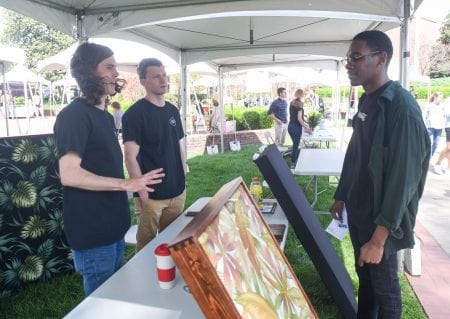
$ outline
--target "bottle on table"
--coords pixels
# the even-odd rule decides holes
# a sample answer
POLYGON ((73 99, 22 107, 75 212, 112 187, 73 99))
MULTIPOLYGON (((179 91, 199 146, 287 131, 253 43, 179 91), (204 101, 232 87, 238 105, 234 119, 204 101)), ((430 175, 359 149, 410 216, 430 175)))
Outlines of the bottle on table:
POLYGON ((250 192, 259 209, 262 209, 263 207, 263 191, 262 186, 258 177, 253 177, 250 186, 250 192))

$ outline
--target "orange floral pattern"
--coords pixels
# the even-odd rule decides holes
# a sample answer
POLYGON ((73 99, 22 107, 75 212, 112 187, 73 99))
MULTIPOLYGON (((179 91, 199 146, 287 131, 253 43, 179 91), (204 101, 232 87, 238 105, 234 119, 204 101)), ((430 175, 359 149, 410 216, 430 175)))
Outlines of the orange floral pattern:
POLYGON ((241 185, 222 209, 215 219, 199 237, 200 243, 214 267, 219 277, 234 303, 242 318, 252 319, 277 318, 315 318, 302 291, 298 286, 296 281, 264 222, 250 198, 245 188, 241 185))

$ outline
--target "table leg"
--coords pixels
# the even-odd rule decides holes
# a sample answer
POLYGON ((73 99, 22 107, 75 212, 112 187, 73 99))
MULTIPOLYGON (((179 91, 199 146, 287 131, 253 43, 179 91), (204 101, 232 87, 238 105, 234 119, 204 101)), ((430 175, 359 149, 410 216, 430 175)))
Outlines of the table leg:
POLYGON ((305 188, 305 192, 309 190, 310 185, 314 182, 314 177, 312 177, 309 181, 305 188))
POLYGON ((312 203, 311 204, 312 209, 316 203, 318 199, 318 180, 317 176, 315 176, 313 177, 314 183, 314 199, 312 203))

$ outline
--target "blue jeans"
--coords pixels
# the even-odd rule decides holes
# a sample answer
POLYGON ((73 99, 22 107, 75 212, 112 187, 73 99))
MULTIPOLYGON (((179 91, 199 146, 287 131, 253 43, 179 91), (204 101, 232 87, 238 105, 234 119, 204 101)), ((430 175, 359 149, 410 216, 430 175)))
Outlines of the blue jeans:
POLYGON ((431 153, 431 157, 434 154, 438 146, 440 140, 441 132, 442 134, 442 129, 428 128, 428 131, 430 138, 432 146, 431 153))
POLYGON ((351 238, 355 253, 355 267, 359 279, 358 302, 358 308, 357 319, 401 319, 402 311, 402 300, 400 286, 397 271, 397 256, 394 252, 387 260, 384 256, 379 264, 364 264, 363 268, 356 265, 360 254, 360 249, 363 244, 358 238, 358 232, 350 223, 349 227, 351 238))
POLYGON ((85 295, 88 296, 95 290, 122 266, 124 253, 125 243, 123 239, 112 244, 83 250, 72 250, 75 269, 82 274, 85 295))
POLYGON ((299 154, 299 145, 302 133, 302 126, 298 123, 291 123, 291 121, 288 125, 288 132, 293 142, 293 145, 291 159, 292 164, 295 165, 297 161, 299 154))

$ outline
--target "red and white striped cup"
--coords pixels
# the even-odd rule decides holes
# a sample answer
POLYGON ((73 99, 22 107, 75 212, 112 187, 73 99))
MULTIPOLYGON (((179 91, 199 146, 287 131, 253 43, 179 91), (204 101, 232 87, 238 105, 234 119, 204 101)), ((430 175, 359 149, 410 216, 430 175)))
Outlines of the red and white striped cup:
POLYGON ((154 252, 156 257, 157 265, 157 272, 160 288, 165 289, 169 289, 175 287, 175 279, 176 267, 174 262, 167 247, 168 243, 164 243, 155 248, 154 252))

